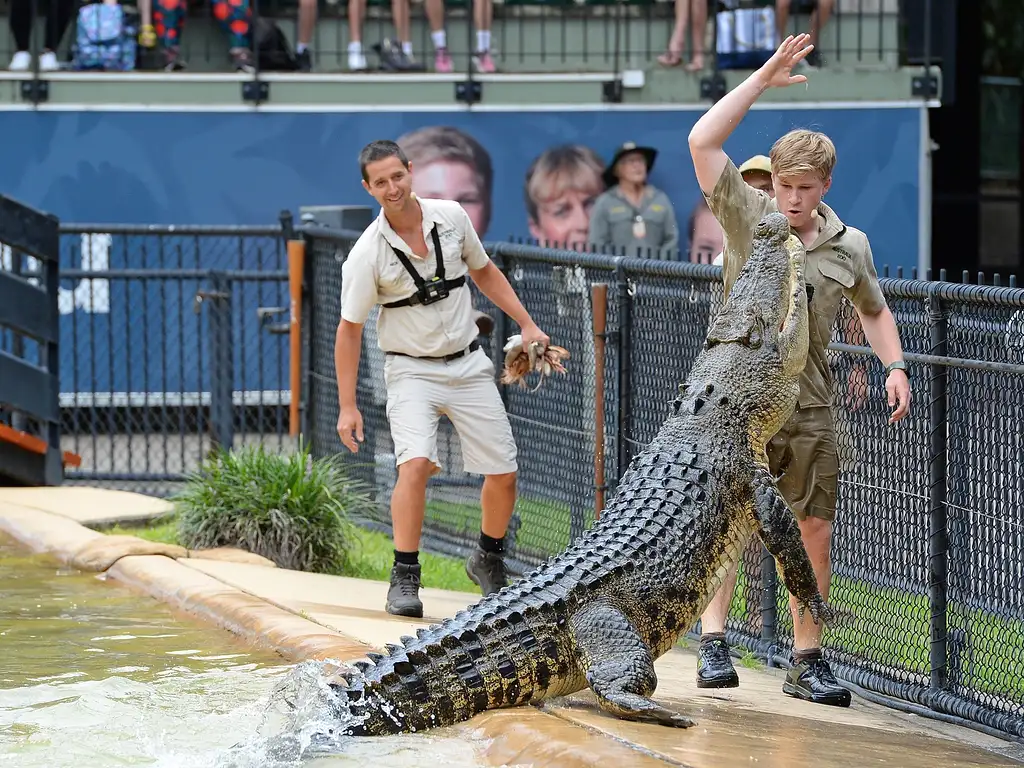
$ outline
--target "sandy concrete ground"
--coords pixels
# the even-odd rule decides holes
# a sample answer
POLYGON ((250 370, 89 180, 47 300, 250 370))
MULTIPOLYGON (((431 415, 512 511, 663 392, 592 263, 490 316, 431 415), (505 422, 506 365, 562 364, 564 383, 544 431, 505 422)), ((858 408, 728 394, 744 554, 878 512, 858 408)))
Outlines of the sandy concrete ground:
MULTIPOLYGON (((677 648, 656 662, 660 682, 654 698, 698 721, 698 726, 685 731, 625 722, 599 712, 589 691, 542 706, 486 713, 452 730, 490 738, 486 758, 495 765, 563 766, 617 764, 641 767, 663 765, 715 768, 752 765, 793 768, 803 766, 895 765, 916 768, 1023 765, 1020 746, 967 729, 900 713, 856 698, 849 709, 829 708, 798 701, 781 694, 781 671, 740 667, 741 687, 725 691, 701 691, 694 686, 694 653, 677 648)), ((201 552, 175 558, 173 551, 153 547, 153 553, 113 538, 103 541, 82 525, 97 524, 115 508, 120 515, 153 502, 127 493, 102 502, 103 491, 84 487, 0 492, 0 527, 34 548, 71 562, 85 548, 93 555, 107 543, 112 551, 101 558, 110 576, 252 640, 275 647, 289 659, 324 658, 351 660, 472 604, 480 596, 424 588, 425 620, 418 621, 389 616, 383 611, 386 583, 290 571, 246 562, 205 558, 201 552)))

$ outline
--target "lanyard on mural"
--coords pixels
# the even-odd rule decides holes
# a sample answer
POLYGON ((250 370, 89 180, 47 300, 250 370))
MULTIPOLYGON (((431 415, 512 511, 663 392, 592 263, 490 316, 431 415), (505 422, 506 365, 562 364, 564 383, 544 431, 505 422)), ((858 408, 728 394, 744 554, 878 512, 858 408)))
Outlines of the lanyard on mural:
POLYGON ((646 229, 644 219, 640 213, 636 213, 633 220, 632 231, 633 237, 636 239, 644 239, 646 233, 646 229))

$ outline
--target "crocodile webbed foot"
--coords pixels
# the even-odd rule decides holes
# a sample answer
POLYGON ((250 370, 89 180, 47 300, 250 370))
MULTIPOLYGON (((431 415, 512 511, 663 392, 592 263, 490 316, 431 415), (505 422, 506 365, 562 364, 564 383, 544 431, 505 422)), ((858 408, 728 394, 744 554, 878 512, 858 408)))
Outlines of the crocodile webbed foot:
POLYGON ((803 617, 806 611, 809 611, 815 624, 832 624, 836 618, 836 612, 829 604, 824 601, 820 594, 816 594, 810 601, 804 602, 800 602, 798 610, 800 617, 803 617))
POLYGON ((608 603, 599 602, 587 606, 572 618, 573 633, 580 655, 580 661, 588 684, 596 696, 602 710, 622 719, 653 723, 671 727, 686 728, 694 726, 696 721, 666 709, 649 698, 656 688, 657 679, 650 650, 622 612, 608 603))
POLYGON ((623 719, 641 722, 646 722, 670 727, 687 728, 695 726, 697 722, 690 718, 671 711, 646 697, 620 690, 606 689, 588 675, 588 681, 596 694, 599 687, 603 689, 603 695, 597 693, 599 704, 604 711, 623 719))

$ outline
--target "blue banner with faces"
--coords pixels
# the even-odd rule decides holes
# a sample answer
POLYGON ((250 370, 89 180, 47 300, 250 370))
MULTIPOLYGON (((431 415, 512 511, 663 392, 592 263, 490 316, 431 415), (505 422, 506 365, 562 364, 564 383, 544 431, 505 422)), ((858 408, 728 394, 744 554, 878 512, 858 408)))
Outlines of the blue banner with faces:
MULTIPOLYGON (((609 161, 624 141, 658 150, 648 181, 666 194, 679 225, 681 258, 711 255, 721 241, 713 220, 705 219, 686 139, 700 109, 610 110, 599 108, 580 110, 522 111, 234 112, 7 112, 0 164, 6 194, 59 216, 65 222, 136 224, 274 225, 281 210, 308 205, 377 205, 362 187, 357 158, 361 146, 380 137, 399 141, 412 161, 415 192, 457 199, 465 206, 485 242, 521 238, 574 243, 586 241, 591 207, 605 187, 609 161)), ((878 269, 918 266, 921 107, 913 106, 831 108, 821 105, 767 107, 751 111, 725 146, 737 166, 756 154, 766 155, 775 140, 793 127, 824 131, 836 145, 838 160, 825 200, 846 223, 868 233, 878 269)), ((174 287, 191 315, 178 328, 167 327, 167 301, 147 301, 147 333, 166 333, 160 354, 175 356, 142 376, 106 360, 142 348, 142 339, 132 340, 143 320, 136 315, 114 316, 116 312, 143 312, 128 292, 143 289, 113 280, 97 301, 83 287, 65 282, 62 391, 203 391, 205 374, 194 364, 182 365, 180 347, 195 356, 208 354, 197 338, 201 324, 191 320, 192 285, 174 287), (93 372, 88 383, 71 375, 88 362, 93 372)), ((155 267, 153 248, 109 248, 65 236, 65 266, 155 267)), ((185 245, 177 252, 183 266, 256 269, 285 264, 265 246, 226 255, 227 242, 197 249, 185 245)), ((234 366, 238 390, 286 388, 286 361, 270 363, 256 355, 234 366)), ((236 333, 254 339, 261 333, 256 308, 287 303, 287 290, 253 287, 238 300, 246 302, 236 333)))

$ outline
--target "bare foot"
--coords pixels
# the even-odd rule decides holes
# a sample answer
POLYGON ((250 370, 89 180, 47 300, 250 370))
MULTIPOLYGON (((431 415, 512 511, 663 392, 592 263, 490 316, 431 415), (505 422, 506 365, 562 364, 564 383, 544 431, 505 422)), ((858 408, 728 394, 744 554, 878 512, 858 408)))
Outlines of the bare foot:
POLYGON ((704 59, 703 54, 695 54, 690 63, 686 65, 685 69, 689 72, 696 72, 702 70, 704 67, 704 59))
POLYGON ((674 67, 679 65, 682 60, 680 51, 673 50, 670 48, 666 52, 659 56, 657 60, 662 65, 668 67, 674 67))

